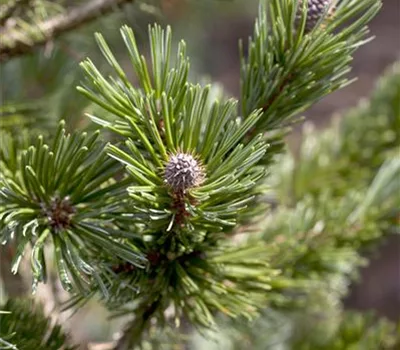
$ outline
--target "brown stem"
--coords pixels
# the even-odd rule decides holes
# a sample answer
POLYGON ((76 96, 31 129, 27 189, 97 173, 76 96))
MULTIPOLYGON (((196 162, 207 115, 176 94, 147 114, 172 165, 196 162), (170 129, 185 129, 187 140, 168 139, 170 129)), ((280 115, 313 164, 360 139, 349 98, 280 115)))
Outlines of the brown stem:
POLYGON ((29 33, 25 33, 20 30, 13 29, 4 29, 0 31, 3 40, 0 41, 0 62, 4 62, 14 57, 26 54, 31 53, 35 47, 41 46, 55 39, 61 35, 77 28, 112 11, 115 6, 135 0, 91 0, 79 6, 74 7, 61 14, 37 24, 35 31, 42 34, 37 38, 32 38, 29 33))
POLYGON ((159 299, 153 301, 145 300, 142 304, 141 309, 135 319, 128 323, 123 332, 122 336, 118 340, 113 350, 128 350, 133 349, 135 345, 139 344, 142 338, 144 333, 148 327, 151 319, 154 314, 158 309, 160 303, 159 299))
MULTIPOLYGON (((287 85, 291 80, 293 76, 290 72, 283 80, 277 89, 267 101, 261 106, 260 107, 264 113, 270 107, 280 95, 286 87, 287 85)), ((250 140, 254 137, 257 130, 256 127, 251 128, 245 137, 245 140, 248 142, 250 140)))
POLYGON ((292 78, 292 74, 288 74, 283 80, 281 84, 278 87, 276 91, 261 107, 263 111, 266 111, 275 101, 278 98, 292 78))
POLYGON ((175 224, 179 226, 179 227, 183 225, 187 216, 189 215, 186 209, 185 200, 185 194, 182 190, 181 192, 174 193, 174 197, 173 204, 172 206, 175 211, 175 224))

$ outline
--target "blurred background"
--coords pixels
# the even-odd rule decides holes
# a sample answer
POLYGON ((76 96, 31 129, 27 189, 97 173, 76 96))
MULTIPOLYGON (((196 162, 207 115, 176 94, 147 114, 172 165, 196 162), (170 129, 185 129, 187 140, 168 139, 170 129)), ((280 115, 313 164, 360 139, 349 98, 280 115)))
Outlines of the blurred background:
MULTIPOLYGON (((78 65, 83 58, 90 57, 101 67, 101 60, 91 32, 99 31, 103 33, 120 60, 128 65, 118 29, 124 23, 133 27, 138 40, 144 47, 147 42, 147 25, 156 21, 164 25, 169 23, 173 29, 173 35, 176 42, 181 38, 186 41, 192 66, 193 78, 204 77, 222 84, 228 95, 239 96, 239 66, 238 41, 241 37, 245 42, 253 29, 253 22, 257 12, 258 0, 162 0, 129 4, 106 18, 98 20, 83 28, 64 36, 56 42, 48 44, 33 56, 13 59, 0 66, 1 82, 0 101, 22 101, 28 98, 38 102, 41 113, 55 119, 65 118, 70 128, 88 126, 88 121, 84 114, 90 108, 74 88, 80 82, 81 74, 78 65)), ((383 0, 383 9, 372 22, 370 28, 375 40, 359 49, 355 56, 351 75, 359 79, 344 89, 330 95, 315 105, 303 114, 321 129, 329 124, 331 117, 356 104, 370 93, 378 76, 393 62, 400 57, 400 0, 383 0)), ((400 237, 392 237, 385 241, 373 256, 370 265, 362 271, 360 281, 354 284, 345 303, 346 307, 364 310, 375 309, 379 314, 400 321, 400 237)), ((96 305, 90 305, 68 321, 77 339, 106 340, 119 326, 120 322, 107 322, 104 317, 104 311, 96 305)), ((24 289, 22 280, 8 277, 9 265, 8 253, 3 250, 1 256, 1 268, 3 288, 12 289, 17 293, 24 289)), ((301 125, 297 125, 288 140, 294 150, 300 139, 301 125)), ((40 292, 45 301, 49 292, 41 286, 40 292)), ((72 4, 77 1, 63 1, 72 4)))

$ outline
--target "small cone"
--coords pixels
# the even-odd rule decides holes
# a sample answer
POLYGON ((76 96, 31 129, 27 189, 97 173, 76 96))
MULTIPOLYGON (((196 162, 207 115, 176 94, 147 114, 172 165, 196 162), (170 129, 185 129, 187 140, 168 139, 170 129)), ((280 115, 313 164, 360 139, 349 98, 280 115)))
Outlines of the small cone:
MULTIPOLYGON (((306 23, 305 30, 307 33, 314 29, 314 28, 325 14, 325 20, 329 19, 333 14, 335 10, 335 6, 334 5, 336 1, 334 0, 307 0, 308 2, 306 23)), ((301 16, 302 6, 303 0, 299 0, 298 9, 297 21, 299 24, 301 20, 301 16)))
POLYGON ((174 155, 171 155, 165 167, 164 180, 174 192, 178 193, 180 192, 184 192, 188 189, 196 187, 203 181, 204 177, 203 169, 199 163, 192 155, 184 153, 178 153, 174 155))

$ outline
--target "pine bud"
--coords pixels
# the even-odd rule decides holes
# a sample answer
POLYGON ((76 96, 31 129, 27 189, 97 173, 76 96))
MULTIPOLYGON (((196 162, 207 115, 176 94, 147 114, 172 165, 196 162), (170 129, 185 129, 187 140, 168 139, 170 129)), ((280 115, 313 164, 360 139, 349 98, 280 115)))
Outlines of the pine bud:
MULTIPOLYGON (((334 2, 335 4, 336 0, 307 0, 308 2, 305 30, 307 32, 311 31, 317 24, 320 19, 325 15, 332 16, 335 9, 334 2)), ((297 20, 298 24, 301 20, 302 2, 304 0, 299 0, 298 9, 297 20)))
POLYGON ((60 232, 64 230, 70 226, 72 216, 76 211, 71 202, 68 196, 62 199, 58 197, 55 197, 51 200, 50 205, 41 204, 42 209, 42 213, 47 219, 49 224, 54 232, 60 232))
POLYGON ((204 174, 203 169, 199 163, 192 155, 183 153, 178 153, 175 155, 171 154, 169 160, 166 165, 165 170, 164 179, 165 183, 169 185, 172 190, 176 193, 180 192, 184 192, 188 189, 198 186, 204 179, 204 174))

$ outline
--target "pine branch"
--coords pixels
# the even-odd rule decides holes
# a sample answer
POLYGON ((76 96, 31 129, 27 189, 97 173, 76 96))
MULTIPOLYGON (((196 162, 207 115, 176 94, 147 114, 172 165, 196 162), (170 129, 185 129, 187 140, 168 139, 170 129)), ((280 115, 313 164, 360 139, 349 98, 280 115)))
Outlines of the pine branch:
POLYGON ((114 178, 121 168, 118 163, 106 156, 103 143, 97 139, 98 133, 90 135, 83 133, 66 134, 62 121, 49 147, 42 136, 37 137, 34 144, 25 149, 17 147, 8 141, 13 139, 8 138, 2 143, 0 153, 7 156, 0 163, 0 210, 0 236, 3 242, 14 242, 16 249, 14 256, 12 272, 16 273, 27 245, 33 244, 31 259, 33 274, 33 289, 35 290, 37 283, 46 281, 47 273, 44 246, 49 239, 53 239, 55 259, 61 282, 66 290, 78 289, 84 296, 93 282, 102 284, 101 276, 103 273, 95 263, 105 249, 116 257, 122 258, 137 268, 143 268, 146 260, 134 246, 133 242, 123 245, 118 239, 124 236, 135 236, 127 232, 119 231, 117 226, 111 224, 109 215, 122 211, 126 202, 124 185, 127 179, 117 182, 114 178))
MULTIPOLYGON (((282 206, 261 222, 260 235, 237 241, 230 240, 239 224, 265 208, 258 202, 267 191, 264 182, 274 157, 282 145, 282 135, 292 116, 327 93, 344 85, 351 55, 367 32, 365 25, 379 9, 380 2, 369 0, 343 0, 336 13, 341 15, 325 26, 311 30, 306 26, 307 10, 304 5, 300 14, 301 26, 296 22, 299 0, 270 0, 268 8, 272 23, 268 25, 262 8, 249 49, 248 59, 242 58, 242 111, 237 110, 238 101, 215 95, 211 86, 202 86, 189 81, 189 62, 184 41, 179 44, 175 60, 171 60, 172 40, 170 28, 163 30, 157 25, 149 27, 150 60, 140 53, 133 30, 125 25, 120 31, 139 84, 131 82, 102 36, 96 33, 96 39, 102 53, 114 72, 114 76, 104 76, 88 58, 81 64, 86 76, 85 85, 78 89, 106 112, 90 117, 94 122, 118 135, 121 141, 105 145, 97 140, 98 134, 75 133, 67 136, 61 124, 49 147, 41 136, 27 149, 19 149, 7 140, 0 154, 7 155, 0 165, 2 170, 0 198, 0 234, 5 241, 16 240, 15 271, 27 245, 33 245, 31 259, 35 284, 46 280, 46 261, 43 247, 52 239, 60 279, 65 289, 76 291, 69 304, 76 305, 98 295, 116 315, 134 315, 133 321, 118 342, 121 349, 140 344, 152 325, 162 328, 171 317, 177 326, 183 319, 199 329, 213 329, 220 314, 233 318, 255 319, 263 307, 291 308, 310 305, 315 295, 336 303, 346 290, 346 284, 361 261, 357 248, 381 235, 381 218, 376 212, 377 199, 385 209, 394 203, 390 189, 396 189, 394 182, 400 170, 400 163, 390 160, 383 166, 371 186, 369 181, 357 192, 346 193, 340 198, 330 196, 329 192, 302 201, 295 207, 282 206), (338 30, 350 17, 355 19, 353 24, 338 30), (350 234, 343 238, 343 228, 350 234), (264 135, 273 128, 275 134, 264 135)), ((72 27, 87 20, 81 17, 72 27)), ((50 31, 59 27, 51 21, 50 31)), ((71 24, 66 21, 60 33, 71 24)))
POLYGON ((39 131, 40 126, 45 129, 51 127, 51 122, 44 116, 42 111, 43 103, 36 101, 27 101, 24 103, 7 103, 0 106, 0 131, 2 132, 9 131, 17 135, 16 138, 20 137, 21 127, 27 129, 39 131))
POLYGON ((61 326, 52 322, 43 312, 40 304, 37 304, 31 299, 14 298, 16 299, 9 299, 5 304, 0 306, 0 310, 5 313, 0 318, 0 349, 7 349, 30 350, 34 349, 51 350, 72 350, 77 349, 77 346, 71 344, 70 340, 68 335, 64 333, 61 326), (10 347, 1 346, 8 343, 10 347), (11 344, 16 347, 11 347, 11 344))
POLYGON ((357 274, 357 270, 366 262, 362 255, 366 250, 376 245, 383 236, 400 232, 398 219, 400 211, 400 162, 398 157, 400 112, 398 98, 400 91, 399 79, 400 67, 398 63, 389 68, 387 73, 379 82, 369 103, 364 103, 343 117, 329 129, 323 132, 315 130, 306 134, 298 160, 289 154, 283 156, 278 160, 269 183, 274 190, 269 193, 274 198, 278 198, 282 201, 277 210, 267 216, 266 221, 260 223, 266 243, 275 251, 270 258, 273 265, 282 269, 282 274, 288 276, 292 284, 283 289, 282 300, 278 305, 283 306, 291 299, 289 289, 293 288, 295 300, 302 301, 298 294, 302 288, 311 288, 308 293, 314 298, 316 284, 322 283, 321 290, 328 289, 332 282, 335 287, 330 293, 338 301, 347 291, 348 284, 357 274), (286 199, 292 195, 291 201, 286 199))
POLYGON ((400 61, 391 65, 377 83, 373 93, 368 100, 364 99, 359 105, 333 120, 331 127, 322 132, 318 130, 311 124, 306 124, 303 130, 302 142, 299 148, 299 155, 286 155, 279 158, 278 165, 272 172, 269 182, 276 190, 277 197, 286 204, 293 204, 307 196, 313 195, 317 196, 324 189, 329 189, 334 196, 340 197, 350 188, 356 189, 363 188, 370 182, 387 158, 395 155, 399 152, 400 136, 400 61))
POLYGON ((133 349, 136 345, 140 344, 146 332, 152 317, 159 307, 159 300, 151 301, 145 299, 142 304, 138 308, 139 312, 136 312, 135 319, 130 322, 125 326, 123 331, 116 344, 113 348, 113 350, 128 350, 133 349))
POLYGON ((364 102, 344 115, 325 131, 307 129, 298 157, 288 154, 279 158, 269 181, 272 191, 271 196, 278 199, 281 203, 276 212, 270 214, 266 224, 265 240, 276 240, 289 247, 283 248, 282 254, 277 256, 280 266, 289 266, 295 262, 297 267, 292 273, 310 274, 310 270, 318 271, 319 261, 330 269, 334 270, 335 261, 345 261, 345 254, 349 259, 350 265, 357 261, 350 256, 355 253, 358 257, 359 251, 375 242, 386 232, 396 232, 396 222, 390 217, 398 215, 400 208, 400 192, 399 188, 400 164, 398 153, 400 142, 400 107, 399 103, 400 91, 400 65, 397 61, 379 81, 369 103, 364 102), (342 251, 343 257, 335 259, 331 254, 340 256, 342 251), (284 251, 288 252, 286 257, 290 260, 285 262, 284 251), (320 220, 323 226, 317 227, 320 220), (296 260, 296 253, 300 259, 296 260))
POLYGON ((25 32, 14 28, 1 28, 0 33, 3 39, 0 43, 0 62, 5 62, 12 58, 22 55, 31 53, 36 47, 41 46, 55 39, 61 35, 73 30, 110 12, 117 6, 134 0, 92 0, 84 4, 70 9, 65 13, 56 16, 34 25, 34 33, 25 32))
POLYGON ((379 318, 375 315, 371 313, 362 314, 358 312, 350 311, 343 313, 340 317, 339 324, 335 332, 330 336, 321 336, 314 339, 310 338, 307 333, 299 335, 298 339, 293 339, 293 348, 301 350, 326 350, 350 348, 365 349, 373 349, 390 350, 397 349, 400 345, 400 324, 393 323, 384 318, 379 318))
MULTIPOLYGON (((342 349, 351 346, 369 349, 395 349, 400 340, 395 324, 358 314, 341 313, 341 298, 347 293, 350 281, 357 276, 357 270, 367 262, 362 254, 365 250, 378 243, 382 237, 399 231, 400 185, 400 163, 398 157, 398 131, 397 126, 400 121, 399 84, 400 64, 391 67, 380 81, 369 103, 364 103, 341 118, 339 124, 334 124, 330 129, 307 134, 303 151, 300 155, 298 167, 294 167, 294 160, 290 154, 281 157, 274 168, 273 175, 284 183, 271 181, 272 187, 276 192, 287 188, 286 181, 297 182, 299 176, 306 178, 300 184, 314 186, 315 179, 322 177, 326 182, 319 182, 318 191, 305 190, 288 205, 281 204, 258 225, 258 232, 262 231, 267 247, 263 253, 268 254, 270 263, 281 270, 285 278, 271 280, 272 289, 269 293, 269 303, 255 322, 250 324, 221 317, 216 318, 219 329, 218 335, 206 333, 206 338, 194 336, 188 342, 171 336, 162 344, 190 344, 192 349, 242 349, 246 347, 261 349, 283 346, 298 349, 342 349), (356 177, 357 189, 353 186, 352 177, 348 174, 354 170, 351 164, 361 164, 367 176, 356 177), (341 191, 336 191, 333 179, 341 184, 341 191), (319 161, 314 167, 314 154, 326 162, 319 161), (218 338, 218 342, 208 341, 207 337, 218 338), (332 163, 340 163, 339 169, 332 167, 332 163), (353 156, 347 161, 348 152, 353 156), (301 175, 297 169, 302 166, 301 175), (325 167, 329 167, 327 174, 325 167)), ((254 231, 250 240, 259 243, 259 238, 254 231)), ((292 191, 288 191, 277 198, 286 198, 292 191)), ((160 340, 164 337, 156 334, 153 339, 160 340)))
MULTIPOLYGON (((149 298, 160 301, 153 320, 163 322, 165 309, 173 304, 175 322, 184 317, 197 327, 208 328, 215 326, 215 313, 223 313, 233 318, 243 316, 250 320, 267 301, 278 304, 281 293, 290 282, 290 278, 282 278, 269 262, 271 257, 278 258, 261 241, 239 244, 234 248, 223 240, 243 219, 252 216, 260 207, 255 200, 264 190, 261 185, 273 156, 268 155, 263 128, 249 135, 265 116, 259 105, 248 105, 248 114, 238 116, 237 101, 223 99, 221 103, 210 93, 211 87, 192 84, 188 79, 189 65, 184 42, 179 44, 175 62, 171 59, 171 32, 156 25, 149 28, 151 62, 147 62, 139 51, 133 31, 125 25, 121 31, 139 86, 133 85, 102 36, 97 34, 96 39, 105 58, 114 71, 114 76, 104 76, 88 58, 81 65, 86 75, 85 85, 79 87, 79 91, 107 112, 89 117, 97 124, 122 136, 125 140, 124 145, 108 145, 108 155, 124 165, 131 178, 127 191, 132 200, 131 221, 123 223, 128 229, 132 224, 145 238, 142 247, 149 262, 148 270, 144 273, 123 263, 111 268, 119 282, 105 286, 112 297, 106 304, 113 309, 121 309, 121 313, 138 315, 137 325, 145 324, 141 307, 122 307, 135 297, 138 303, 149 298)), ((269 53, 252 47, 253 56, 245 68, 258 77, 263 73, 262 63, 269 57, 269 53)), ((272 1, 273 17, 278 21, 288 22, 293 11, 284 11, 293 1, 282 2, 272 1)), ((315 94, 327 91, 331 85, 327 80, 333 70, 324 70, 315 75, 315 94)), ((379 8, 378 4, 355 24, 354 46, 365 33, 364 25, 379 8)), ((304 34, 304 44, 307 54, 300 63, 305 66, 317 49, 304 34)), ((251 77, 247 85, 250 100, 259 96, 250 95, 264 91, 251 77)), ((271 27, 274 49, 279 50, 279 36, 286 29, 271 27)), ((344 47, 349 33, 331 34, 331 46, 337 41, 344 47)), ((332 48, 326 54, 326 59, 332 59, 339 54, 332 48)), ((363 6, 356 9, 355 14, 363 12, 370 0, 363 0, 363 6)), ((266 38, 256 30, 256 41, 262 43, 266 38)), ((282 130, 282 119, 278 118, 273 122, 282 130)), ((356 254, 349 254, 351 264, 356 254)), ((342 65, 347 65, 349 58, 345 58, 342 65)), ((265 17, 260 10, 260 22, 265 17)), ((267 31, 267 25, 263 23, 262 30, 267 31)), ((135 335, 142 332, 132 328, 135 335)), ((105 256, 105 266, 110 266, 105 256)))
POLYGON ((288 0, 273 0, 262 3, 254 29, 254 34, 249 39, 245 54, 243 43, 240 44, 241 60, 241 112, 245 117, 255 109, 262 108, 262 116, 255 126, 255 131, 269 131, 282 128, 293 122, 293 118, 324 96, 351 83, 346 76, 350 70, 351 56, 357 48, 370 40, 365 36, 369 33, 366 25, 375 15, 381 6, 381 2, 374 0, 358 0, 327 1, 323 4, 338 3, 333 9, 314 6, 312 1, 288 0), (319 20, 312 19, 316 14, 319 20))
POLYGON ((16 10, 24 6, 28 6, 28 5, 31 0, 11 0, 13 1, 9 1, 5 4, 0 7, 0 26, 3 26, 10 17, 12 17, 16 10))
MULTIPOLYGON (((245 348, 256 350, 292 349, 297 350, 342 350, 346 349, 391 350, 397 349, 400 344, 400 323, 391 322, 385 318, 380 318, 371 312, 363 313, 352 311, 341 311, 336 304, 329 305, 325 302, 320 305, 322 313, 315 313, 315 305, 308 305, 309 308, 299 312, 266 309, 258 320, 250 324, 220 319, 220 327, 217 334, 208 334, 204 337, 196 334, 187 342, 176 343, 173 336, 165 343, 174 345, 166 346, 162 349, 169 350, 190 344, 190 350, 201 350, 205 349, 214 350, 241 350, 245 348)), ((151 350, 156 350, 158 347, 150 347, 151 350)))

